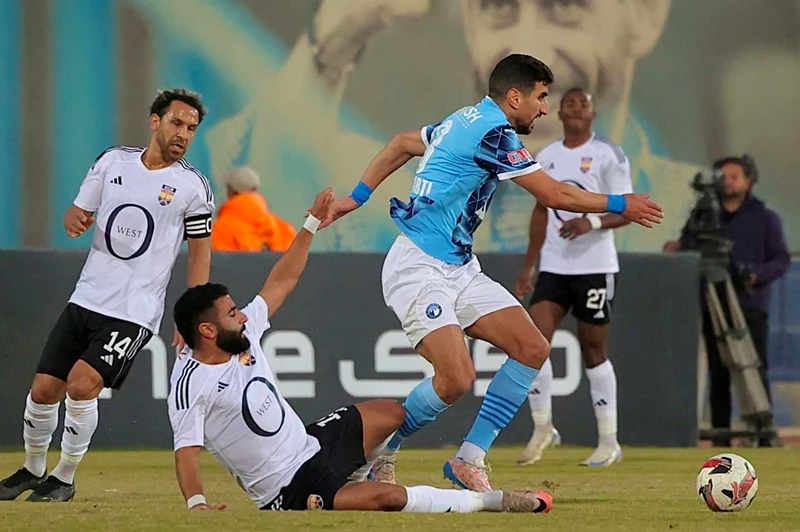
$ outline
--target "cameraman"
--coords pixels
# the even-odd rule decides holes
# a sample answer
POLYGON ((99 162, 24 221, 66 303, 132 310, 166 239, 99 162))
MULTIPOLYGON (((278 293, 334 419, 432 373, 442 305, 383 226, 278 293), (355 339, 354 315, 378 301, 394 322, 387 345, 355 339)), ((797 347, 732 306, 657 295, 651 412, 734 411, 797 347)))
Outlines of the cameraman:
MULTIPOLYGON (((730 272, 756 350, 761 361, 761 377, 771 401, 767 372, 767 358, 769 285, 785 274, 791 262, 779 216, 752 195, 752 188, 757 180, 757 170, 751 158, 745 155, 741 157, 726 157, 714 163, 713 168, 723 174, 723 188, 720 200, 722 209, 720 215, 721 236, 733 242, 730 272)), ((701 298, 702 304, 703 332, 708 356, 710 380, 711 415, 713 428, 730 429, 731 415, 730 375, 720 356, 705 298, 701 298)), ((694 249, 698 235, 688 229, 688 224, 683 229, 680 240, 667 242, 664 247, 665 252, 694 249)), ((730 446, 730 438, 722 438, 714 441, 714 446, 730 446)), ((759 445, 770 446, 769 438, 760 438, 759 445)), ((728 313, 725 297, 721 297, 727 315, 728 313)))

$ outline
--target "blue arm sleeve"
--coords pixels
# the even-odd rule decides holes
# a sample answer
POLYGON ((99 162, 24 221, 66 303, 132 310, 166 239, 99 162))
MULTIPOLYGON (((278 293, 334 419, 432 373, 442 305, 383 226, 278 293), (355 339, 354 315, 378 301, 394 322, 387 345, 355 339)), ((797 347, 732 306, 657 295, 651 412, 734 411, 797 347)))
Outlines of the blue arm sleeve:
POLYGON ((474 157, 475 162, 482 168, 493 173, 501 180, 510 179, 540 170, 542 166, 537 162, 524 146, 516 132, 509 126, 500 126, 492 129, 484 135, 479 144, 474 157))

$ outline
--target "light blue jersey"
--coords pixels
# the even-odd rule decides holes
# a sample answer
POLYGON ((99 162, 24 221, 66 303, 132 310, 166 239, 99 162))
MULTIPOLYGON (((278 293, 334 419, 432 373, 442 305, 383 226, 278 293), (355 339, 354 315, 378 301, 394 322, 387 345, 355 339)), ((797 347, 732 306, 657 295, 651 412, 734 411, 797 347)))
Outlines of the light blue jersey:
POLYGON ((468 263, 473 257, 473 236, 485 216, 499 181, 531 173, 541 168, 525 148, 504 113, 494 101, 486 97, 476 105, 465 107, 455 112, 438 124, 422 127, 421 134, 427 148, 419 164, 408 204, 392 197, 390 214, 396 224, 417 246, 428 254, 447 263, 461 265, 468 263))

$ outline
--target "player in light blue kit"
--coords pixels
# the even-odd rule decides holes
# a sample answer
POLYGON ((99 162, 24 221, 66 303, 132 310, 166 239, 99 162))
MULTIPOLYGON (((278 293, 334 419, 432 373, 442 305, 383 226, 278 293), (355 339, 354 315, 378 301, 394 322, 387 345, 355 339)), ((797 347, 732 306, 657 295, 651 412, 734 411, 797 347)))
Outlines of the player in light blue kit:
POLYGON ((614 212, 648 228, 662 220, 661 208, 641 195, 610 196, 590 193, 552 179, 524 148, 517 134, 530 134, 536 119, 548 113, 547 87, 554 79, 549 67, 531 56, 514 54, 500 60, 489 78, 489 95, 476 105, 462 108, 435 125, 395 136, 374 158, 350 196, 335 201, 326 225, 361 206, 384 180, 413 157, 422 155, 408 203, 392 198, 389 211, 401 232, 385 259, 382 275, 384 300, 399 318, 412 346, 434 366, 435 376, 420 383, 405 400, 406 420, 389 441, 388 452, 377 459, 371 471, 378 481, 395 483, 395 456, 403 440, 424 427, 472 388, 476 373, 463 334, 489 342, 510 356, 489 384, 480 412, 458 453, 444 464, 444 476, 462 488, 480 492, 491 491, 484 456, 499 433, 514 417, 551 348, 514 295, 484 274, 472 250, 473 235, 484 218, 499 181, 510 180, 528 191, 546 206, 567 211, 593 213, 614 212))

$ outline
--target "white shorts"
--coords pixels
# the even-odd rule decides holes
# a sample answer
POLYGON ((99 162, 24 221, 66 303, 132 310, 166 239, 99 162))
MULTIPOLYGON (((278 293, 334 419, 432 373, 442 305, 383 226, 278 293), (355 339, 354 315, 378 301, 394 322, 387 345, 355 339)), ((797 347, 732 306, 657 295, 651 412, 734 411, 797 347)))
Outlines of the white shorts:
POLYGON ((463 330, 475 323, 480 317, 508 307, 521 306, 520 302, 504 287, 481 272, 480 262, 475 257, 468 264, 459 266, 446 263, 431 256, 421 250, 406 235, 400 235, 393 244, 385 259, 382 272, 382 283, 384 300, 387 306, 392 309, 400 321, 412 347, 416 347, 427 334, 448 325, 458 325, 463 330))

